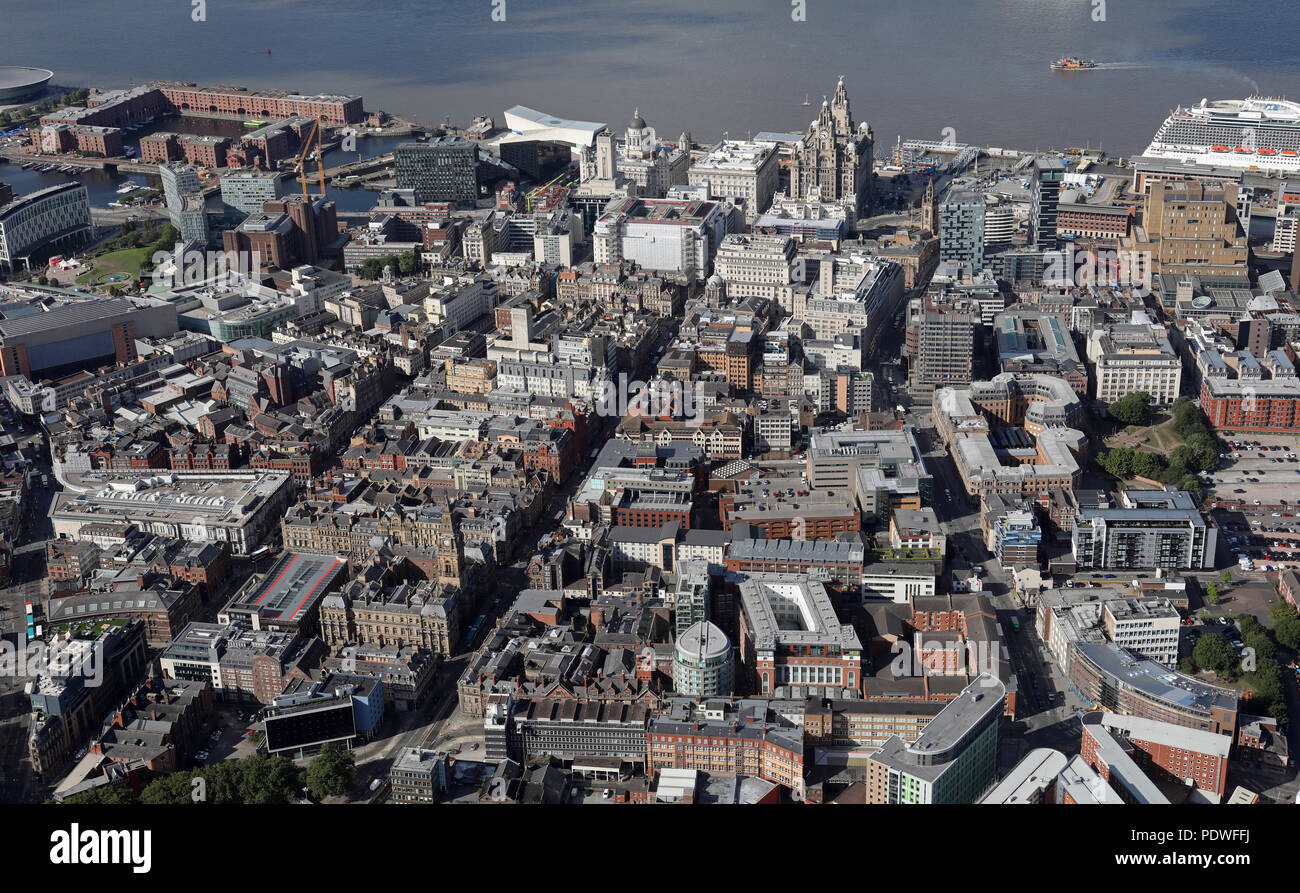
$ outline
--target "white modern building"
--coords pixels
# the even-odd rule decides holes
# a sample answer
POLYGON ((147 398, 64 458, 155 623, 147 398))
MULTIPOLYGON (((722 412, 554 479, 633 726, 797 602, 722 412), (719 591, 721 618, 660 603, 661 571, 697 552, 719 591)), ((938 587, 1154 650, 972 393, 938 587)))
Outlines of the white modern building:
POLYGON ((621 260, 631 260, 650 271, 685 276, 704 281, 710 275, 717 250, 728 231, 731 207, 724 202, 674 199, 646 200, 630 197, 610 203, 595 224, 593 234, 594 257, 596 264, 611 264, 621 260))
POLYGON ((88 194, 83 184, 74 181, 53 186, 20 196, 0 207, 0 270, 15 272, 26 269, 32 255, 47 247, 65 242, 75 247, 91 234, 91 221, 88 194))

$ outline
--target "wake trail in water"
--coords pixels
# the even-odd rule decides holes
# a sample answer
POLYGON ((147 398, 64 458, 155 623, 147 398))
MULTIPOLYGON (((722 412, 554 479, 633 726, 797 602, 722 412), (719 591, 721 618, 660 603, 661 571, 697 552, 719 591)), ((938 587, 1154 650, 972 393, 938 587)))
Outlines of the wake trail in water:
POLYGON ((1145 62, 1139 61, 1129 61, 1127 62, 1096 62, 1094 70, 1135 70, 1168 69, 1186 71, 1194 71, 1201 75, 1210 75, 1234 79, 1243 85, 1249 87, 1252 94, 1259 94, 1261 91, 1258 83, 1252 78, 1238 70, 1220 65, 1207 65, 1186 61, 1145 62))

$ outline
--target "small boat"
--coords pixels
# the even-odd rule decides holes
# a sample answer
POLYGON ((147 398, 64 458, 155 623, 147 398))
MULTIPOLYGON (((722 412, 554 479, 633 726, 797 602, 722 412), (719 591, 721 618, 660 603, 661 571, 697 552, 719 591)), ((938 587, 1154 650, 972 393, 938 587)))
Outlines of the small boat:
POLYGON ((805 99, 802 103, 803 106, 811 106, 812 104, 810 100, 809 94, 805 94, 805 99))
POLYGON ((1294 150, 1288 150, 1284 149, 1279 153, 1283 156, 1292 157, 1296 157, 1299 153, 1294 150))
POLYGON ((1220 145, 1216 145, 1211 147, 1211 151, 1218 153, 1226 153, 1230 151, 1229 147, 1220 145))
POLYGON ((1250 148, 1243 146, 1235 147, 1233 151, 1238 154, 1253 154, 1254 150, 1250 148))
POLYGON ((1097 67, 1093 60, 1086 60, 1075 57, 1064 57, 1057 60, 1050 65, 1052 71, 1076 71, 1093 69, 1097 67))
POLYGON ((128 180, 117 188, 116 192, 120 195, 124 195, 136 191, 141 188, 138 184, 133 181, 128 180))
POLYGON ((1269 148, 1262 148, 1258 150, 1258 154, 1267 156, 1271 156, 1277 154, 1276 150, 1269 148))

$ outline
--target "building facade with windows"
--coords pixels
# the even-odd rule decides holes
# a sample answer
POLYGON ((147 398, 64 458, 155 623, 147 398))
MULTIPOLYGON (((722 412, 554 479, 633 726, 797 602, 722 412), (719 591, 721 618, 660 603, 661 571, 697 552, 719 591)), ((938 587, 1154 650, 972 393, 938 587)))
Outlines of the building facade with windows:
POLYGON ((1084 508, 1077 513, 1072 534, 1073 554, 1079 569, 1104 568, 1141 569, 1213 569, 1215 560, 1217 530, 1208 525, 1189 493, 1166 488, 1162 491, 1122 491, 1120 508, 1084 508))

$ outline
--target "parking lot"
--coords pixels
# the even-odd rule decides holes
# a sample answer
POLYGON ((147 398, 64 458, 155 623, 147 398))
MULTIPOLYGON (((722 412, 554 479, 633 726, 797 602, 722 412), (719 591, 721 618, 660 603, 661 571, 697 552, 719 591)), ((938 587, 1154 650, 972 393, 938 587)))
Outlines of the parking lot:
POLYGON ((1219 525, 1223 539, 1219 547, 1237 560, 1242 556, 1249 557, 1257 570, 1277 570, 1300 567, 1300 513, 1277 509, 1251 508, 1234 511, 1215 510, 1212 515, 1219 525))
POLYGON ((188 755, 191 765, 196 767, 232 759, 240 759, 253 755, 256 750, 247 734, 254 726, 251 721, 253 713, 259 706, 255 704, 228 704, 218 703, 205 726, 193 752, 188 755))
POLYGON ((1202 480, 1219 499, 1234 500, 1246 505, 1272 506, 1294 504, 1300 500, 1300 447, 1294 437, 1262 436, 1249 441, 1229 439, 1227 450, 1220 454, 1220 468, 1214 473, 1202 476, 1202 480))

